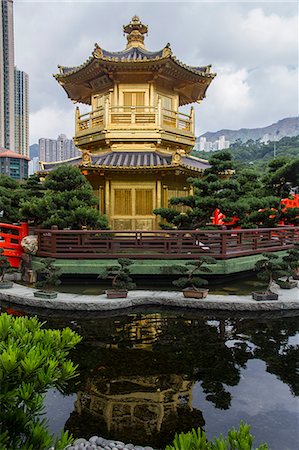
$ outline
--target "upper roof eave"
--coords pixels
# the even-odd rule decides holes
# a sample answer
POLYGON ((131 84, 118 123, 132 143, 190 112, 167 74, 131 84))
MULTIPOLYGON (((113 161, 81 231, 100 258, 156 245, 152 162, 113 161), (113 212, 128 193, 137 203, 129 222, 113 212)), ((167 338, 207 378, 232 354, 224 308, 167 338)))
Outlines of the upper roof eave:
POLYGON ((85 62, 78 66, 74 67, 58 66, 60 73, 53 75, 57 81, 67 80, 70 76, 78 73, 86 68, 95 60, 122 65, 127 63, 140 64, 145 64, 149 62, 161 62, 169 60, 178 66, 189 72, 199 76, 200 77, 214 78, 216 74, 210 72, 211 65, 200 67, 190 66, 183 63, 173 55, 168 44, 161 50, 156 52, 151 52, 135 47, 131 49, 119 52, 108 52, 102 49, 96 44, 95 48, 92 54, 85 62), (144 57, 134 59, 130 58, 126 58, 126 55, 131 55, 134 50, 141 56, 144 57))

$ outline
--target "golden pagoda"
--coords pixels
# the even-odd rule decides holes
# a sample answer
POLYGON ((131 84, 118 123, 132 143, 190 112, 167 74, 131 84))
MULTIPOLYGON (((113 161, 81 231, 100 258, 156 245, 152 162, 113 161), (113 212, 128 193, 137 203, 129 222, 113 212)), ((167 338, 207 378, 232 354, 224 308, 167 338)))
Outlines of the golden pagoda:
MULTIPOLYGON (((189 155, 195 143, 193 106, 187 114, 179 111, 179 107, 203 100, 208 87, 215 76, 210 70, 211 66, 191 67, 182 63, 173 55, 169 43, 161 51, 151 52, 144 47, 144 36, 149 29, 135 15, 129 24, 122 28, 127 37, 127 46, 122 52, 108 52, 96 44, 91 57, 79 67, 67 67, 59 66, 60 74, 53 75, 73 102, 91 105, 91 112, 82 114, 77 106, 75 122, 75 144, 82 152, 82 156, 68 161, 69 164, 78 165, 93 187, 99 199, 99 210, 108 216, 111 228, 117 230, 153 230, 158 228, 158 219, 153 213, 154 208, 167 207, 171 197, 190 195, 190 188, 186 178, 199 176, 208 165, 207 161, 199 159, 189 155)), ((60 163, 43 163, 42 170, 49 171, 60 163)))

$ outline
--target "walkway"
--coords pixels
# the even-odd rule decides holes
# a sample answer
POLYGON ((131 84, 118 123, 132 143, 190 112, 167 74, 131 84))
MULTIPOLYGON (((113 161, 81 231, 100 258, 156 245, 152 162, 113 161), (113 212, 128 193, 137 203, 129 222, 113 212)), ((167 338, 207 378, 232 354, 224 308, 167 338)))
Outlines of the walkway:
POLYGON ((166 309, 173 307, 215 310, 238 311, 266 311, 289 310, 299 310, 299 289, 283 290, 277 286, 273 290, 280 294, 278 301, 264 301, 258 302, 252 299, 250 295, 239 296, 231 295, 227 296, 210 294, 207 299, 202 300, 192 299, 184 299, 182 292, 156 291, 146 291, 138 290, 129 292, 127 299, 120 299, 108 300, 105 294, 99 295, 82 295, 59 293, 57 298, 53 300, 36 299, 33 295, 34 289, 20 285, 14 284, 13 288, 0 290, 0 300, 14 304, 34 307, 70 311, 109 311, 142 306, 162 306, 166 309))

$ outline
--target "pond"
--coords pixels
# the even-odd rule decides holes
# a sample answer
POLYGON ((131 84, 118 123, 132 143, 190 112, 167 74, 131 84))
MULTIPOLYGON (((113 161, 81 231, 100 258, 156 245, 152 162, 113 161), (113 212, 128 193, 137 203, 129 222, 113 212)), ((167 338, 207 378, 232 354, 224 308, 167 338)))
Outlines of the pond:
MULTIPOLYGON (((203 276, 209 280, 209 292, 217 295, 250 295, 253 289, 263 290, 266 286, 265 283, 257 279, 256 274, 248 271, 243 273, 239 273, 237 278, 235 274, 217 277, 207 275, 203 276)), ((111 283, 106 280, 99 279, 95 276, 82 276, 78 275, 77 277, 71 276, 62 278, 62 284, 55 288, 58 292, 88 295, 98 295, 104 293, 105 290, 111 288, 111 283)), ((171 282, 179 277, 177 276, 148 276, 141 275, 133 277, 136 284, 136 289, 145 290, 179 290, 171 282)))
POLYGON ((238 426, 241 420, 250 424, 256 445, 267 441, 271 450, 297 450, 299 434, 299 376, 298 372, 299 348, 298 317, 278 317, 269 313, 228 317, 222 313, 213 314, 194 311, 147 309, 143 310, 101 315, 88 313, 75 316, 69 311, 67 316, 44 316, 40 313, 41 320, 47 319, 47 326, 59 328, 69 326, 83 336, 83 340, 71 354, 72 360, 79 365, 79 376, 69 387, 64 396, 55 390, 48 391, 46 405, 50 428, 57 435, 64 426, 77 437, 88 437, 96 435, 142 445, 150 445, 158 449, 171 442, 176 431, 186 431, 199 426, 205 430, 209 438, 226 432, 233 426, 238 426))

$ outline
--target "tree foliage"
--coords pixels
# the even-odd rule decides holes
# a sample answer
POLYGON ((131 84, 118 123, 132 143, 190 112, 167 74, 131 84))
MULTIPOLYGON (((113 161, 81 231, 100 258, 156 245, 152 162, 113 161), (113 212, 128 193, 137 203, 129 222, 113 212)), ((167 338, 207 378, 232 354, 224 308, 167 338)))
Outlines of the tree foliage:
POLYGON ((54 264, 56 259, 50 258, 45 258, 40 261, 40 267, 36 271, 39 278, 38 282, 36 283, 36 287, 40 289, 46 290, 50 290, 57 286, 61 285, 60 277, 62 273, 61 269, 56 267, 54 264))
POLYGON ((197 290, 199 287, 207 285, 208 281, 205 279, 196 275, 196 272, 200 271, 207 273, 211 273, 212 271, 208 265, 215 264, 217 262, 214 258, 208 257, 202 257, 195 261, 189 261, 184 265, 180 265, 170 266, 170 270, 173 267, 174 270, 180 272, 186 276, 181 277, 178 279, 173 281, 173 284, 178 287, 183 288, 191 287, 193 290, 197 290))
MULTIPOLYGON (((53 444, 54 438, 48 431, 46 421, 41 417, 44 412, 44 400, 46 391, 51 387, 55 387, 63 392, 68 381, 76 376, 76 366, 67 357, 70 351, 82 338, 68 328, 61 330, 44 329, 36 317, 13 317, 4 313, 0 317, 0 377, 1 387, 0 398, 1 402, 0 417, 1 432, 0 444, 1 450, 11 450, 20 449, 24 450, 47 449, 53 444)), ((62 433, 60 438, 56 440, 55 449, 63 449, 71 441, 67 433, 62 433)))
MULTIPOLYGON (((284 137, 276 141, 271 141, 264 143, 259 140, 255 140, 251 139, 246 142, 242 142, 240 139, 235 142, 230 144, 229 151, 231 152, 233 160, 237 163, 237 166, 243 167, 249 164, 262 170, 264 170, 269 162, 274 159, 274 154, 278 158, 282 157, 290 160, 298 157, 299 147, 299 135, 292 137, 284 137)), ((193 151, 193 155, 199 157, 206 159, 210 158, 210 152, 203 152, 193 151)))
POLYGON ((28 221, 34 221, 35 225, 39 225, 43 228, 49 228, 53 225, 57 225, 59 229, 66 228, 79 229, 83 226, 89 228, 108 229, 108 223, 106 217, 100 214, 94 207, 97 203, 97 199, 93 194, 91 185, 81 173, 79 169, 68 165, 62 165, 47 176, 44 185, 44 196, 37 195, 28 201, 22 202, 21 213, 28 221))
POLYGON ((18 182, 9 177, 4 175, 0 175, 0 211, 3 211, 1 218, 1 222, 10 223, 15 223, 23 220, 20 210, 20 204, 23 198, 29 199, 29 195, 22 189, 22 185, 18 182))
POLYGON ((130 267, 133 263, 132 261, 126 258, 121 258, 117 260, 118 265, 108 266, 100 277, 100 278, 105 279, 111 279, 112 289, 117 290, 126 290, 135 289, 136 285, 133 280, 130 276, 130 267))
POLYGON ((282 198, 291 195, 292 191, 299 186, 299 158, 290 161, 286 158, 279 158, 270 163, 268 170, 265 175, 254 167, 234 169, 234 164, 230 152, 226 151, 213 153, 209 161, 211 167, 206 170, 201 178, 192 178, 188 180, 194 189, 194 194, 187 197, 177 197, 170 200, 171 207, 155 209, 154 213, 162 218, 161 227, 165 229, 177 228, 182 229, 210 228, 212 215, 217 208, 227 217, 223 221, 227 223, 238 217, 237 225, 244 228, 271 227, 276 226, 282 218, 286 224, 299 224, 299 209, 283 209, 280 203, 282 198), (177 206, 188 206, 187 211, 182 213, 178 211, 177 206))

